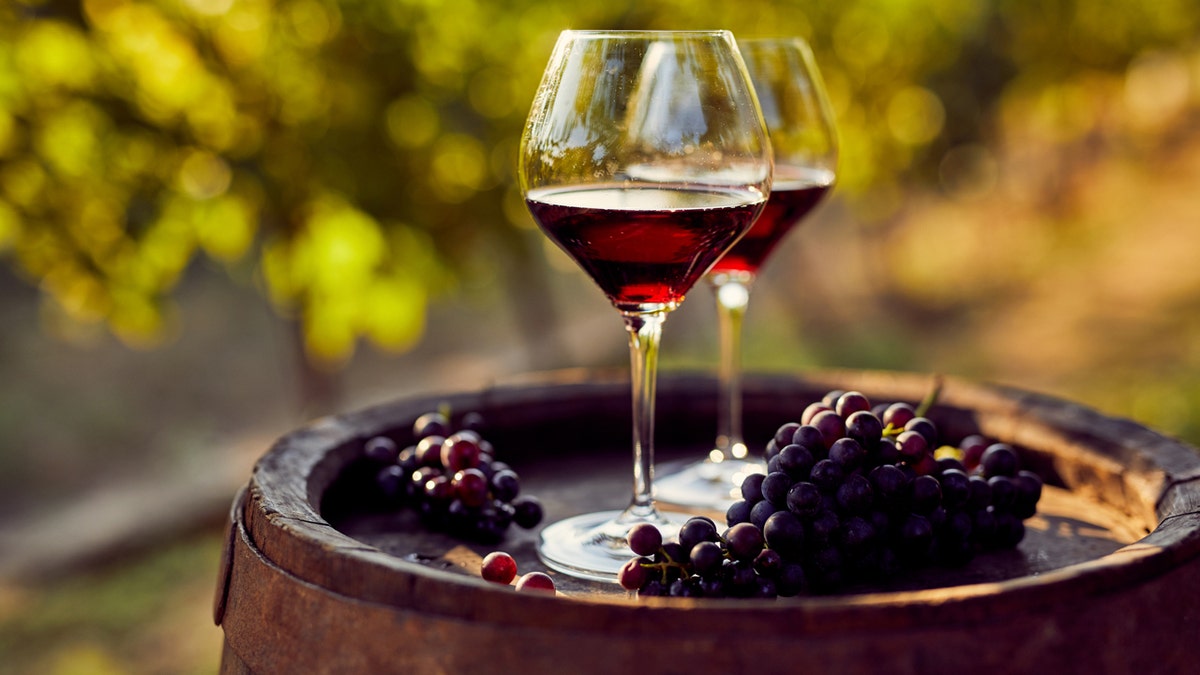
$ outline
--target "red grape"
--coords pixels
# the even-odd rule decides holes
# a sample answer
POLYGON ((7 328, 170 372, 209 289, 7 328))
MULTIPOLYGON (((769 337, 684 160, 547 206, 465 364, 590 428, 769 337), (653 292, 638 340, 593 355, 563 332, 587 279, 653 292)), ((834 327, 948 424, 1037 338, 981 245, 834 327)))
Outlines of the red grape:
POLYGON ((481 565, 481 575, 484 580, 506 585, 510 584, 517 575, 517 565, 515 559, 508 553, 497 551, 490 553, 483 558, 481 565))

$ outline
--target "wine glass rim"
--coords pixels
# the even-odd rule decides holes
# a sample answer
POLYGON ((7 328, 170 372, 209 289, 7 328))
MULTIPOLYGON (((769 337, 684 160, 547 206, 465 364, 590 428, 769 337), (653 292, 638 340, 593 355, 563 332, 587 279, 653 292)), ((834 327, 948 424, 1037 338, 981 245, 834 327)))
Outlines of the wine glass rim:
POLYGON ((573 36, 597 38, 633 38, 644 37, 661 38, 673 36, 686 37, 698 37, 702 36, 719 37, 732 37, 732 32, 726 29, 668 30, 647 30, 643 29, 631 30, 607 29, 567 29, 562 31, 562 36, 573 36))

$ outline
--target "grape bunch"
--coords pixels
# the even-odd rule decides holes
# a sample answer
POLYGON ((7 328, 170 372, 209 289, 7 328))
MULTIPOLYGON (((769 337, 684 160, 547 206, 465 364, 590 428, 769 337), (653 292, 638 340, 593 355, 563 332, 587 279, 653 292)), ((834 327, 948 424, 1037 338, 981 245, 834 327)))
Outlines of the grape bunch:
POLYGON ((772 597, 835 591, 849 583, 884 580, 904 570, 930 565, 961 566, 982 551, 1014 548, 1025 536, 1024 520, 1035 514, 1043 484, 1037 474, 1021 469, 1019 456, 1012 446, 973 434, 952 445, 943 443, 937 425, 923 414, 937 391, 919 407, 900 402, 873 406, 866 396, 856 391, 833 391, 804 410, 799 421, 783 424, 766 446, 767 473, 750 474, 741 485, 741 499, 729 507, 723 533, 709 518, 692 518, 681 527, 677 541, 664 542, 657 527, 636 525, 627 535, 635 557, 620 571, 618 582, 639 594, 696 597, 772 597))
POLYGON ((509 465, 496 459, 494 446, 481 436, 482 418, 476 412, 464 415, 460 430, 452 429, 447 415, 441 412, 429 412, 418 417, 413 424, 413 434, 418 442, 401 450, 393 439, 383 435, 370 438, 363 445, 363 456, 378 467, 374 474, 375 494, 385 506, 396 509, 413 508, 426 528, 480 543, 498 543, 512 523, 529 530, 541 522, 543 515, 541 503, 534 497, 520 494, 520 478, 509 465))

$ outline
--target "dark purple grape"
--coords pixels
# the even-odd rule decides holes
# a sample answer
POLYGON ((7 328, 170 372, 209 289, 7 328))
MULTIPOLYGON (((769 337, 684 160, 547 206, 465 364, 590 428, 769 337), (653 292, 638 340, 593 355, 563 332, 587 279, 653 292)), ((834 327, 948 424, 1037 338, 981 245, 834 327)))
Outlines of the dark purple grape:
POLYGON ((661 597, 667 595, 667 586, 660 581, 652 578, 638 589, 637 597, 661 597))
POLYGON ((836 537, 843 553, 848 558, 857 559, 865 555, 875 543, 876 531, 870 522, 860 517, 855 516, 844 521, 836 533, 836 537))
POLYGON ((756 577, 756 587, 752 595, 756 598, 763 599, 774 599, 778 595, 775 581, 771 578, 760 575, 756 577))
POLYGON ((987 440, 981 435, 973 434, 966 437, 960 442, 958 447, 963 451, 963 464, 967 471, 972 471, 979 466, 982 456, 989 444, 987 440))
POLYGON ((798 561, 803 552, 805 529, 804 525, 798 517, 787 511, 781 511, 769 516, 763 528, 763 535, 766 545, 771 549, 776 551, 785 558, 798 561))
POLYGON ((459 429, 471 431, 482 434, 486 427, 485 420, 482 414, 476 411, 469 411, 463 415, 459 425, 459 429))
POLYGON ((406 485, 410 482, 409 474, 400 466, 396 464, 391 464, 381 468, 375 476, 375 484, 378 491, 386 503, 393 505, 401 501, 406 494, 406 485))
POLYGON ((414 421, 413 428, 413 434, 417 439, 429 436, 445 436, 451 433, 449 422, 445 416, 439 412, 430 412, 421 415, 414 421))
POLYGON ((724 560, 724 554, 719 544, 715 542, 705 540, 696 544, 690 551, 689 560, 695 572, 703 576, 707 576, 719 570, 724 560))
POLYGON ((388 464, 395 463, 399 455, 399 449, 396 443, 391 438, 384 436, 376 436, 367 440, 364 445, 364 455, 370 460, 382 464, 388 464))
POLYGON ((1032 517, 1036 512, 1036 507, 1041 495, 1043 485, 1040 477, 1030 471, 1022 470, 1013 480, 1016 490, 1012 508, 1013 513, 1022 519, 1032 517))
POLYGON ((783 564, 783 558, 778 551, 771 548, 764 548, 755 558, 753 562, 753 567, 758 574, 763 577, 774 578, 780 570, 783 564))
POLYGON ((811 419, 811 424, 820 432, 824 448, 828 449, 836 441, 845 436, 846 429, 844 419, 831 410, 819 413, 811 419))
POLYGON ((452 480, 455 496, 469 507, 479 507, 486 503, 488 499, 489 482, 483 472, 475 468, 468 468, 456 472, 452 480))
POLYGON ((954 509, 966 504, 971 496, 971 489, 969 476, 964 471, 957 469, 947 469, 940 474, 939 481, 941 485, 942 503, 947 509, 954 509))
POLYGON ((853 472, 862 464, 866 457, 866 453, 858 442, 852 438, 847 437, 836 440, 829 449, 828 459, 841 465, 846 473, 853 472))
POLYGON ((846 471, 841 464, 830 459, 824 459, 815 463, 811 473, 811 477, 810 481, 822 490, 831 493, 837 489, 844 479, 846 471))
POLYGON ((911 420, 916 417, 915 410, 910 404, 903 402, 896 402, 887 407, 881 417, 883 424, 894 429, 903 429, 906 424, 911 420))
POLYGON ((782 448, 777 457, 779 468, 782 471, 794 481, 807 479, 815 461, 813 454, 806 447, 796 444, 790 444, 782 448))
POLYGON ((753 558, 757 556, 757 552, 752 558, 746 559, 731 560, 723 565, 722 573, 725 578, 727 594, 736 597, 747 597, 756 590, 758 576, 753 567, 753 558))
POLYGON ((786 509, 786 506, 780 506, 768 500, 763 500, 756 504, 752 508, 749 522, 755 526, 761 529, 764 525, 767 519, 773 514, 786 509))
POLYGON ((801 564, 784 562, 775 579, 777 592, 780 597, 793 597, 805 592, 807 588, 807 577, 801 564))
POLYGON ((849 391, 839 396, 834 406, 835 412, 844 419, 848 419, 850 415, 859 411, 870 412, 871 406, 868 398, 860 392, 854 391, 849 391))
POLYGON ((651 556, 658 553, 663 544, 663 536, 658 527, 650 523, 637 523, 630 528, 626 534, 627 544, 634 554, 640 556, 651 556))
POLYGON ((951 538, 965 540, 969 538, 973 529, 973 519, 969 512, 960 510, 947 511, 947 516, 941 530, 944 535, 951 538))
POLYGON ((654 555, 653 558, 656 563, 671 563, 684 564, 688 559, 688 552, 683 549, 683 547, 676 542, 667 542, 662 544, 654 555))
POLYGON ((761 489, 763 498, 778 507, 785 507, 787 502, 787 494, 791 487, 793 482, 791 478, 785 473, 780 471, 767 474, 762 483, 761 489))
POLYGON ((926 417, 914 417, 904 425, 904 431, 916 431, 924 436, 928 447, 933 448, 937 446, 938 442, 938 431, 934 422, 926 417))
POLYGON ((745 500, 739 500, 732 503, 726 511, 726 525, 731 526, 741 523, 749 522, 752 509, 751 503, 745 500))
POLYGON ((840 525, 840 519, 836 513, 832 510, 822 510, 815 515, 808 523, 806 533, 809 539, 815 543, 823 543, 828 541, 834 534, 840 525))
POLYGON ((765 479, 766 475, 762 473, 754 473, 745 477, 740 485, 741 495, 743 499, 753 505, 763 499, 762 486, 765 479))
POLYGON ((439 435, 423 436, 416 445, 416 458, 419 466, 437 467, 441 467, 441 448, 445 438, 439 435))
POLYGON ((926 517, 916 514, 911 514, 901 523, 898 540, 899 552, 910 558, 925 556, 928 552, 933 541, 933 528, 926 517))
POLYGON ((973 535, 976 541, 986 548, 993 548, 997 526, 996 521, 996 516, 990 508, 974 512, 972 526, 973 535))
POLYGON ((995 516, 995 531, 993 541, 996 548, 1004 549, 1016 547, 1023 538, 1025 533, 1025 528, 1020 518, 1011 513, 997 512, 995 516))
POLYGON ((848 477, 842 485, 838 487, 836 494, 836 500, 839 508, 846 513, 858 515, 865 513, 871 508, 874 498, 874 494, 869 480, 863 476, 855 474, 848 477))
POLYGON ((773 438, 767 441, 764 451, 764 459, 769 460, 778 454, 780 450, 780 447, 773 438))
POLYGON ((1009 510, 1013 505, 1016 498, 1016 485, 1012 479, 1004 475, 995 475, 988 479, 992 494, 992 505, 999 510, 1009 510))
POLYGON ((819 454, 823 454, 825 451, 824 439, 819 429, 811 424, 807 424, 798 428, 791 439, 791 443, 805 448, 816 457, 819 454))
POLYGON ((777 451, 774 456, 770 457, 767 462, 767 474, 778 472, 782 472, 779 462, 779 454, 777 451))
POLYGON ((902 458, 906 461, 910 463, 914 462, 918 460, 929 452, 929 444, 925 436, 918 431, 914 430, 906 430, 899 434, 896 439, 897 447, 902 458))
POLYGON ((1011 477, 1016 475, 1019 469, 1019 459, 1014 449, 1006 443, 995 443, 987 447, 982 456, 981 461, 984 477, 989 478, 996 476, 1006 476, 1011 477))
POLYGON ((787 507, 790 512, 803 518, 807 518, 813 516, 821 509, 823 500, 821 492, 817 486, 808 482, 798 482, 792 486, 787 495, 787 507))
POLYGON ((690 552, 694 546, 702 542, 714 542, 719 540, 719 533, 713 520, 703 516, 696 516, 688 519, 679 529, 678 540, 683 549, 690 552))
POLYGON ((846 435, 855 440, 864 448, 874 448, 882 438, 883 425, 876 415, 868 411, 857 411, 846 418, 846 435))
POLYGON ((930 513, 941 504, 942 497, 940 484, 934 477, 926 475, 916 477, 912 482, 910 504, 912 511, 917 514, 926 515, 930 513))
POLYGON ((510 502, 514 509, 513 522, 524 529, 530 529, 538 525, 541 521, 543 517, 543 508, 540 502, 536 497, 523 495, 510 502))
POLYGON ((513 471, 509 469, 505 469, 495 473, 491 476, 490 481, 493 497, 504 502, 510 502, 518 496, 520 489, 520 481, 518 475, 513 471))
POLYGON ((517 564, 515 560, 509 553, 495 551, 486 555, 481 562, 481 576, 485 580, 504 585, 510 584, 517 576, 517 564))
POLYGON ((972 511, 980 511, 985 509, 991 505, 992 498, 991 487, 987 480, 979 476, 970 476, 969 478, 971 493, 967 503, 966 508, 972 511))
POLYGON ((625 589, 631 591, 635 591, 643 587, 650 578, 649 569, 642 564, 648 561, 644 558, 633 558, 626 562, 620 569, 617 576, 618 583, 625 589))
POLYGON ((893 438, 884 438, 877 444, 875 452, 875 462, 880 465, 887 465, 894 464, 902 460, 897 444, 893 438))
POLYGON ((700 588, 703 597, 712 598, 721 598, 727 596, 726 581, 718 574, 713 574, 709 576, 701 579, 700 588))
POLYGON ((460 431, 445 438, 440 447, 439 460, 447 472, 453 473, 465 469, 477 468, 481 452, 479 446, 480 437, 475 433, 470 431, 460 431))
POLYGON ((794 422, 790 422, 782 425, 778 428, 772 440, 773 440, 779 449, 791 443, 794 434, 801 425, 794 422))
POLYGON ((954 457, 943 457, 936 460, 936 468, 935 472, 938 476, 942 475, 945 471, 951 470, 955 470, 963 473, 967 473, 965 466, 960 460, 954 457))
POLYGON ((763 533, 760 528, 748 523, 743 523, 733 526, 726 532, 725 537, 728 550, 732 559, 744 561, 751 560, 762 550, 764 543, 763 533))

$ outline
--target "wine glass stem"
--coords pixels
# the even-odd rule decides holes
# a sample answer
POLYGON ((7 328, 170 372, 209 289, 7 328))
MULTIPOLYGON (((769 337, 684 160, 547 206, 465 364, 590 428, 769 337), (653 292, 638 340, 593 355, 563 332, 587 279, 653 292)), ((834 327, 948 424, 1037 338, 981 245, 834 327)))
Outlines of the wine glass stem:
POLYGON ((634 465, 633 500, 624 515, 637 519, 652 517, 656 514, 652 491, 654 460, 654 425, 657 364, 663 323, 666 315, 666 311, 653 311, 646 313, 625 313, 626 326, 629 336, 632 384, 633 453, 634 465))
POLYGON ((714 278, 714 290, 716 298, 719 331, 720 357, 718 372, 718 406, 716 450, 720 453, 721 461, 746 458, 747 450, 742 433, 742 331, 743 321, 748 305, 752 275, 723 275, 714 278))

